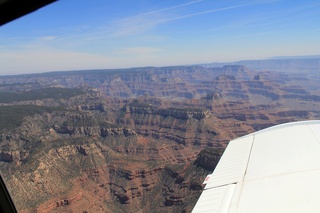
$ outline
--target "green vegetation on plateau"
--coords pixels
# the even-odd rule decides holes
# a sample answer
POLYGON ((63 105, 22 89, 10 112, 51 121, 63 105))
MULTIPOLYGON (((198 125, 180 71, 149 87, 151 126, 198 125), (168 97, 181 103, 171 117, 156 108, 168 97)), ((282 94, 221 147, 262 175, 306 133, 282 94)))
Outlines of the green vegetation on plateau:
POLYGON ((1 92, 0 95, 0 103, 9 103, 15 101, 25 101, 38 100, 50 98, 56 99, 65 98, 70 98, 84 93, 81 89, 75 88, 72 89, 68 88, 42 88, 44 89, 40 89, 22 92, 17 93, 11 92, 1 92))
POLYGON ((9 130, 20 126, 22 123, 24 117, 42 113, 47 112, 51 112, 55 110, 61 110, 61 108, 53 107, 48 107, 32 105, 17 105, 13 106, 0 106, 0 131, 2 131, 5 129, 9 130))

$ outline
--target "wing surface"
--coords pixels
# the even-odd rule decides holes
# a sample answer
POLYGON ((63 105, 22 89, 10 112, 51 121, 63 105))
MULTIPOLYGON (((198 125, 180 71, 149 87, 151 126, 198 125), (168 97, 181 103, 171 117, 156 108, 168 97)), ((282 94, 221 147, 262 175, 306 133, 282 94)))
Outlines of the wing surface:
POLYGON ((220 213, 238 213, 303 212, 319 212, 320 208, 320 195, 319 197, 320 186, 320 121, 304 121, 284 124, 265 129, 243 137, 230 141, 230 142, 216 168, 207 181, 205 188, 192 212, 195 213, 215 212, 220 213))

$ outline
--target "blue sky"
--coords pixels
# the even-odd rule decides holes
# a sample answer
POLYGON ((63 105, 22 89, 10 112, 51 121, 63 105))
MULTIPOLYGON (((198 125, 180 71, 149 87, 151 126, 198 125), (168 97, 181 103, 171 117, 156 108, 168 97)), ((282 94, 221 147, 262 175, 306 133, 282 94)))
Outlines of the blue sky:
POLYGON ((180 65, 213 62, 225 62, 246 59, 262 59, 274 56, 320 55, 320 2, 316 0, 204 0, 121 0, 114 1, 104 0, 61 0, 33 13, 0 27, 0 75, 45 72, 49 71, 68 70, 133 67, 140 66, 155 66, 180 65))

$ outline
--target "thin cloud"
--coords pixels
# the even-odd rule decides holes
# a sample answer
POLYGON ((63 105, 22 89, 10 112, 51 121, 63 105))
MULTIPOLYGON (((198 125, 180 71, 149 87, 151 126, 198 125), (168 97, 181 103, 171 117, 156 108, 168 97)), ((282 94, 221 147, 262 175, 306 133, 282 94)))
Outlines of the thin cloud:
POLYGON ((155 53, 161 51, 161 49, 152 47, 133 47, 129 48, 123 48, 118 51, 122 54, 131 54, 146 55, 155 53))
POLYGON ((113 31, 112 35, 115 37, 118 37, 131 35, 146 31, 154 27, 158 24, 162 22, 163 18, 160 14, 156 15, 152 15, 154 16, 146 15, 142 15, 134 17, 130 17, 119 20, 115 22, 114 22, 112 31, 113 31))
POLYGON ((132 17, 128 17, 114 21, 113 24, 111 31, 113 31, 112 35, 115 37, 118 37, 131 35, 143 32, 147 30, 151 29, 161 23, 168 19, 168 14, 163 12, 165 12, 170 11, 179 8, 202 2, 204 0, 197 0, 193 1, 177 5, 161 9, 148 12, 140 14, 137 15, 132 17))
POLYGON ((101 40, 109 38, 118 38, 130 36, 140 34, 148 31, 152 29, 157 27, 158 25, 177 20, 216 12, 234 9, 250 5, 246 4, 233 6, 202 11, 190 14, 181 15, 181 11, 176 11, 176 9, 181 8, 188 7, 195 4, 199 4, 205 1, 203 0, 196 0, 185 3, 161 9, 139 14, 135 16, 127 17, 116 20, 110 23, 106 24, 106 27, 101 27, 90 32, 77 33, 72 35, 56 38, 50 38, 48 35, 47 41, 51 41, 74 40, 68 45, 76 44, 75 43, 87 42, 95 40, 101 40))
POLYGON ((171 14, 164 12, 166 11, 173 10, 180 7, 184 7, 193 4, 202 2, 202 0, 197 0, 199 1, 195 1, 166 8, 137 15, 138 16, 128 17, 118 20, 113 23, 113 36, 115 37, 122 36, 126 36, 141 33, 153 28, 160 24, 181 19, 207 14, 222 11, 229 10, 242 7, 249 5, 250 4, 246 4, 214 9, 202 11, 194 13, 183 15, 172 17, 171 14))
POLYGON ((52 41, 56 39, 58 37, 54 36, 46 36, 42 37, 37 38, 42 41, 52 41))
POLYGON ((150 14, 155 13, 166 11, 178 8, 187 6, 193 4, 198 3, 204 1, 202 0, 198 0, 194 1, 178 5, 166 8, 153 11, 148 12, 141 14, 138 15, 138 16, 150 14))
POLYGON ((187 18, 200 15, 211 13, 222 11, 229 10, 242 7, 247 6, 248 6, 248 4, 244 4, 242 5, 232 6, 230 7, 220 8, 209 10, 199 12, 185 15, 171 18, 169 19, 168 19, 162 21, 165 22, 181 19, 187 18))
POLYGON ((195 1, 194 1, 165 8, 148 12, 139 14, 135 16, 123 18, 115 21, 114 20, 112 29, 113 33, 113 36, 117 37, 119 36, 123 36, 130 35, 145 31, 163 22, 163 18, 165 20, 168 15, 163 12, 173 10, 179 8, 188 6, 193 4, 202 2, 204 0, 197 0, 195 1))
POLYGON ((284 1, 282 0, 253 0, 255 1, 251 1, 251 3, 252 5, 257 4, 267 4, 279 2, 284 1))

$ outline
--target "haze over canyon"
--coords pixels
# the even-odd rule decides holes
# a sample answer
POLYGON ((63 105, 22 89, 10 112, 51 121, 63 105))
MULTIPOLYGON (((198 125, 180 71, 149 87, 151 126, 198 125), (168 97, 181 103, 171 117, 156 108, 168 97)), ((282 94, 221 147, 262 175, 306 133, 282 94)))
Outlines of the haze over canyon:
POLYGON ((147 67, 126 69, 70 71, 0 77, 0 169, 19 212, 191 212, 203 188, 202 182, 207 174, 212 172, 228 142, 233 139, 276 124, 302 120, 320 119, 320 59, 316 57, 299 59, 275 59, 256 61, 240 61, 235 63, 164 67, 147 67))

